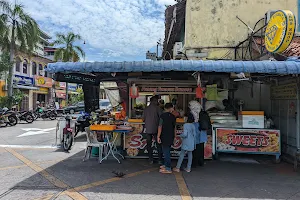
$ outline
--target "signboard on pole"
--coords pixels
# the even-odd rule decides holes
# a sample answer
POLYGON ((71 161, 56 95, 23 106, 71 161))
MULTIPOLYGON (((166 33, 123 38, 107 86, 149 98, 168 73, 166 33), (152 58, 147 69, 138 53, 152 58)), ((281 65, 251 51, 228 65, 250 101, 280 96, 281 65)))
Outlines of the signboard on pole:
POLYGON ((266 28, 265 39, 265 45, 267 50, 272 53, 280 53, 286 50, 287 48, 290 44, 294 36, 295 32, 296 24, 296 20, 294 14, 289 10, 279 10, 272 15, 271 19, 270 19, 266 28))

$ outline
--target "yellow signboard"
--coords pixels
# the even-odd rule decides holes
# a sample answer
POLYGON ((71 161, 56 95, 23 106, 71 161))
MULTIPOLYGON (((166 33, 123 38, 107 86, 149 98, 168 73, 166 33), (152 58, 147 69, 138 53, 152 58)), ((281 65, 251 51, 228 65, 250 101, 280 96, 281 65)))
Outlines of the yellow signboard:
POLYGON ((288 84, 284 85, 276 86, 271 87, 271 99, 284 100, 288 100, 297 99, 297 83, 291 83, 293 84, 288 84))
POLYGON ((296 24, 296 20, 294 15, 291 11, 287 10, 280 10, 273 14, 273 15, 268 23, 267 28, 266 26, 265 40, 266 48, 269 52, 274 53, 280 53, 287 49, 287 48, 290 44, 293 38, 295 32, 296 24))

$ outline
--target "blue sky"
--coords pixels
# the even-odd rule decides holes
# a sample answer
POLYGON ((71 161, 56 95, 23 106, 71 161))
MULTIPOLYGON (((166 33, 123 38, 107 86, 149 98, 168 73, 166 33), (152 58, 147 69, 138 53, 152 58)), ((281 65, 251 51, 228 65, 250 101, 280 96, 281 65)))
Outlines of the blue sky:
MULTIPOLYGON (((86 61, 124 61, 145 60, 145 54, 147 50, 156 51, 156 42, 160 39, 164 40, 164 12, 167 5, 172 5, 176 2, 173 0, 54 0, 17 0, 17 2, 23 4, 26 10, 38 23, 42 29, 51 36, 55 36, 57 32, 67 33, 68 31, 72 31, 81 35, 87 44, 80 44, 86 53, 86 61)), ((16 0, 8 0, 13 2, 16 0)))

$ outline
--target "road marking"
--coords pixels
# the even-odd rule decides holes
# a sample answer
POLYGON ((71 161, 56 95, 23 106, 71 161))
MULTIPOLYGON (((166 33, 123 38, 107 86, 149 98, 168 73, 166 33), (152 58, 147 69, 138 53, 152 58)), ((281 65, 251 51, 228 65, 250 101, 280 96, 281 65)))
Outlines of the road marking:
MULTIPOLYGON (((20 165, 12 166, 4 167, 0 168, 0 171, 10 169, 14 169, 19 168, 28 167, 28 166, 24 164, 25 165, 20 165)), ((34 163, 36 164, 40 164, 55 163, 60 162, 64 160, 65 159, 60 159, 56 160, 49 161, 39 162, 34 163)))
POLYGON ((51 194, 35 199, 33 200, 51 200, 54 195, 55 194, 51 194))
POLYGON ((0 145, 0 148, 8 148, 13 149, 17 148, 24 149, 56 149, 60 147, 55 145, 50 146, 52 145, 43 145, 45 146, 37 145, 0 145))
MULTIPOLYGON (((51 183, 55 186, 59 188, 66 189, 71 187, 67 185, 67 184, 57 178, 39 166, 35 164, 25 157, 12 149, 8 148, 6 148, 7 151, 20 160, 29 167, 41 175, 45 178, 51 183)), ((68 194, 70 197, 76 200, 86 200, 88 199, 81 194, 74 190, 70 189, 70 191, 68 194)))
POLYGON ((129 178, 143 174, 151 172, 157 170, 157 168, 152 168, 148 169, 136 172, 126 175, 122 178, 120 178, 116 177, 100 181, 94 182, 84 185, 73 188, 62 193, 61 195, 66 194, 70 196, 70 193, 72 193, 72 191, 77 191, 77 192, 88 189, 95 187, 100 186, 105 184, 114 182, 119 181, 125 178, 129 178))
POLYGON ((182 175, 182 173, 175 173, 175 176, 178 187, 182 200, 192 200, 192 198, 190 194, 185 181, 182 175))
POLYGON ((55 127, 53 128, 42 129, 38 128, 23 128, 21 129, 27 132, 25 133, 24 133, 16 137, 22 137, 36 135, 42 134, 46 134, 51 133, 49 132, 56 129, 55 127))

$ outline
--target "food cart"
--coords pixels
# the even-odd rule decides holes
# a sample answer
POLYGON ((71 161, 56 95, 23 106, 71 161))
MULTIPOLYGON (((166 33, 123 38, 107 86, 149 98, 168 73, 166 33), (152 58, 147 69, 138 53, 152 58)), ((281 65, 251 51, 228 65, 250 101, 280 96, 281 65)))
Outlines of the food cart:
MULTIPOLYGON (((204 108, 208 109, 208 104, 213 101, 214 96, 218 97, 221 95, 223 99, 228 99, 224 93, 231 90, 231 84, 236 81, 231 78, 232 73, 237 74, 242 72, 254 75, 252 80, 246 80, 249 82, 256 80, 256 77, 262 77, 268 80, 276 78, 278 74, 292 77, 291 74, 300 74, 300 63, 293 61, 195 61, 181 60, 179 61, 160 61, 112 63, 105 62, 89 63, 49 63, 47 70, 58 74, 59 75, 66 72, 71 73, 85 73, 84 77, 81 81, 86 79, 94 84, 99 82, 112 81, 126 85, 118 91, 123 94, 119 103, 126 102, 127 120, 134 128, 133 132, 127 134, 120 144, 126 151, 127 156, 134 157, 146 157, 146 141, 144 138, 144 132, 143 123, 138 115, 133 116, 133 109, 137 102, 129 97, 129 89, 133 83, 137 85, 140 92, 140 96, 145 96, 144 104, 147 104, 148 97, 152 95, 171 96, 176 95, 182 111, 186 112, 187 105, 188 101, 195 98, 195 88, 198 86, 193 75, 195 71, 201 73, 201 78, 202 86, 206 91, 206 100, 203 101, 204 108), (88 73, 92 74, 93 79, 87 79, 88 73)), ((239 153, 254 153, 274 155, 279 159, 280 151, 280 131, 272 129, 262 126, 253 128, 243 126, 243 121, 247 120, 247 113, 242 113, 236 114, 220 110, 209 110, 213 124, 211 138, 206 145, 206 158, 211 158, 212 154, 217 155, 218 152, 239 153)), ((173 157, 177 157, 181 142, 179 136, 173 146, 172 153, 173 157)), ((177 118, 178 126, 177 132, 179 135, 182 131, 183 118, 177 118)), ((85 86, 86 82, 79 82, 85 86)), ((80 78, 76 78, 72 80, 80 80, 80 78)), ((248 113, 250 117, 255 115, 248 113)), ((262 117, 260 112, 258 118, 262 117)), ((252 123, 256 124, 255 119, 252 123)), ((244 101, 250 100, 245 98, 244 101)))

